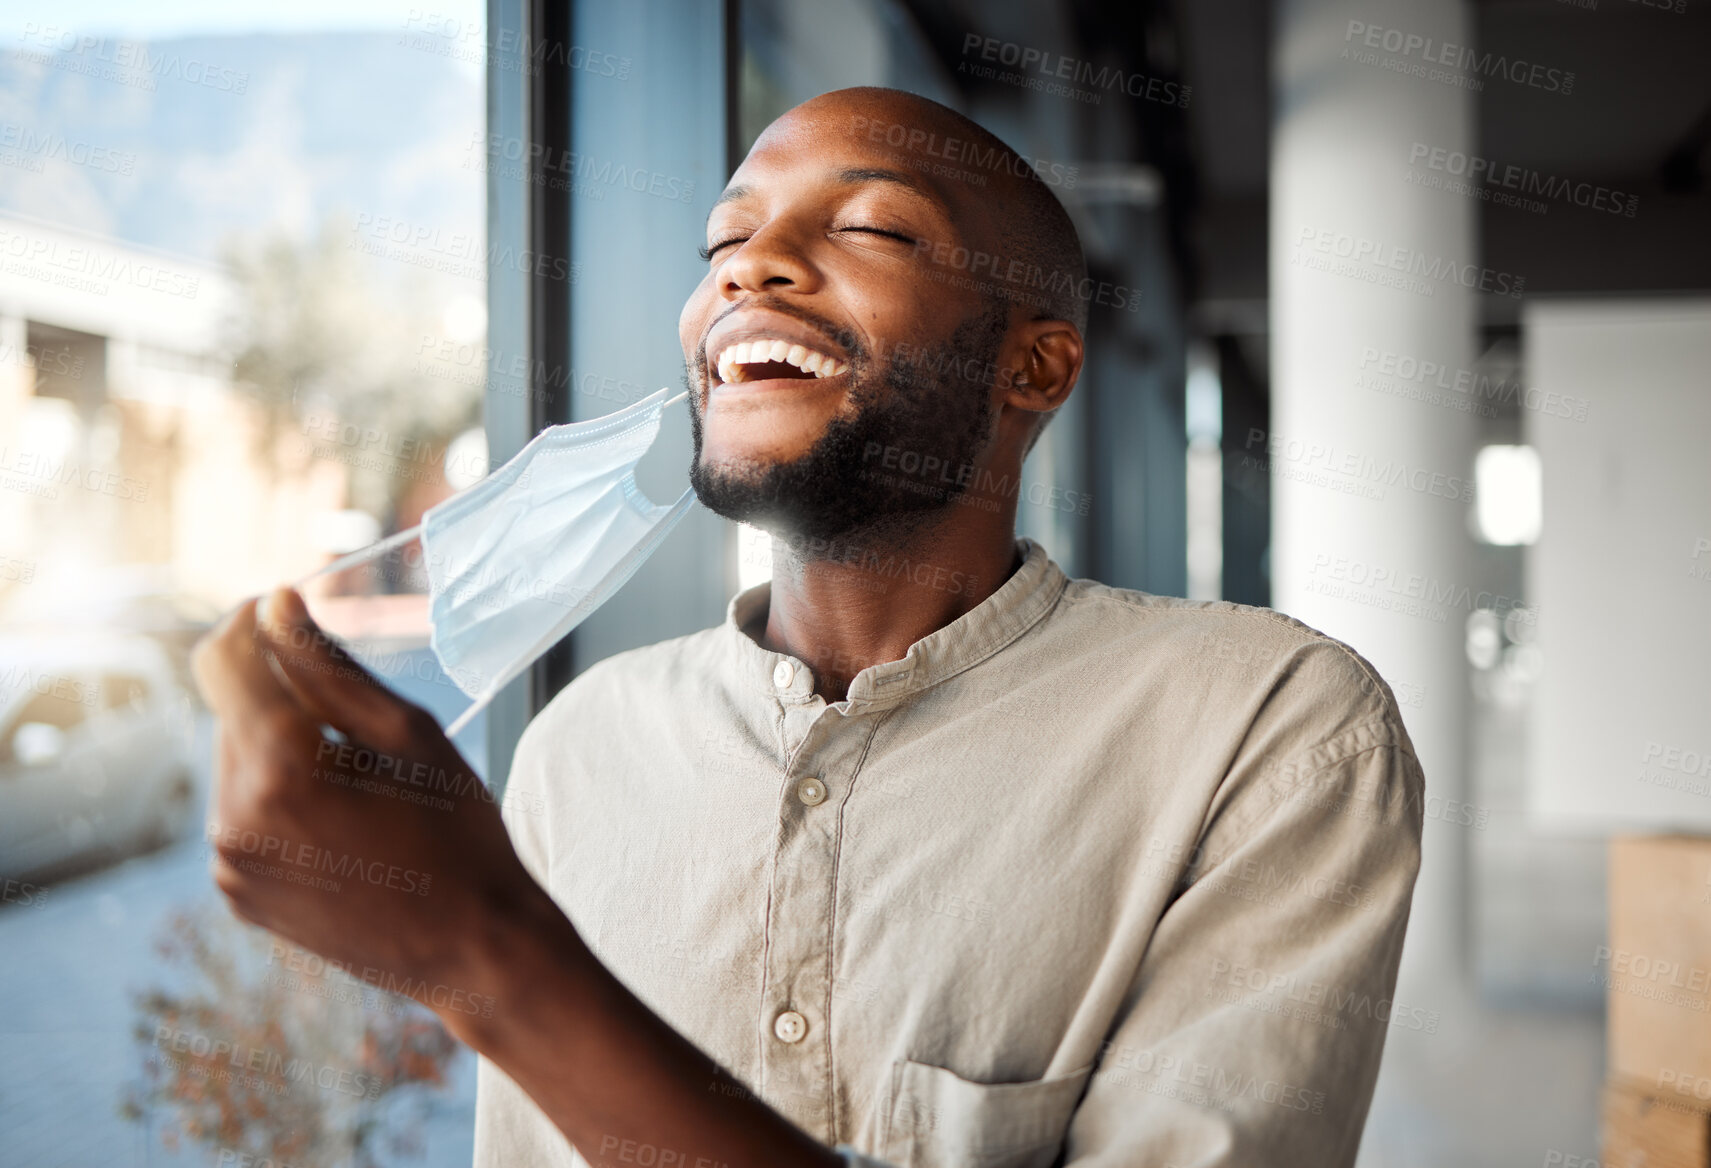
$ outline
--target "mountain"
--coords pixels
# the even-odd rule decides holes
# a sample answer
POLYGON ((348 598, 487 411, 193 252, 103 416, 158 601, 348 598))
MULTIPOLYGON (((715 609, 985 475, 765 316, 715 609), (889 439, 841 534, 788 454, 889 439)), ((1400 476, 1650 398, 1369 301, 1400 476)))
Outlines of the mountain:
POLYGON ((112 40, 69 52, 34 44, 0 53, 0 214, 11 212, 205 260, 217 260, 229 235, 281 232, 305 239, 330 215, 383 217, 441 233, 482 233, 484 96, 478 63, 441 55, 455 43, 408 34, 400 31, 189 37, 146 43, 112 40))

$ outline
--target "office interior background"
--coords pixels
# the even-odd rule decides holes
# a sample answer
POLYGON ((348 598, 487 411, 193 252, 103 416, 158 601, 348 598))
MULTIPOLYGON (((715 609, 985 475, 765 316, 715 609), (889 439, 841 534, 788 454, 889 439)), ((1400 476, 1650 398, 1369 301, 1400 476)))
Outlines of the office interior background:
MULTIPOLYGON (((1028 461, 1017 522, 1069 572, 1152 592, 1276 607, 1356 647, 1391 684, 1428 774, 1424 861, 1361 1164, 1377 1168, 1637 1163, 1662 1117, 1702 1143, 1711 1126, 1711 639, 1711 6, 1696 0, 415 0, 10 5, 0 37, 0 1164, 235 1164, 243 1154, 302 1164, 463 1164, 472 1154, 473 1060, 424 1012, 235 923, 210 886, 202 828, 212 730, 186 676, 186 649, 224 607, 410 525, 555 422, 592 418, 683 380, 677 314, 697 280, 707 208, 764 125, 808 96, 855 84, 909 89, 964 111, 1031 159, 1075 220, 1098 286, 1081 383, 1028 461), (193 1017, 201 1032, 338 1071, 323 1084, 263 1090, 172 1038, 193 1017)), ((769 573, 767 538, 696 509, 627 587, 479 718, 458 744, 496 788, 530 713, 593 660, 721 621, 730 595, 769 573)), ((449 721, 467 702, 429 652, 424 572, 407 551, 309 585, 314 613, 405 693, 449 721)), ((642 473, 655 499, 682 490, 689 425, 677 417, 642 473)))

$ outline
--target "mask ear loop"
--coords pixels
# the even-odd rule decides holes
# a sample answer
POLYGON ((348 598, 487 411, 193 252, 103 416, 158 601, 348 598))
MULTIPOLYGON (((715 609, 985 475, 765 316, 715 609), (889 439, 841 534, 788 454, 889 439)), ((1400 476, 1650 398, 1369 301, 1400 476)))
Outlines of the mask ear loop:
POLYGON ((360 549, 342 556, 300 578, 290 586, 298 590, 305 584, 321 576, 355 567, 387 553, 417 538, 422 533, 422 524, 417 524, 360 549))

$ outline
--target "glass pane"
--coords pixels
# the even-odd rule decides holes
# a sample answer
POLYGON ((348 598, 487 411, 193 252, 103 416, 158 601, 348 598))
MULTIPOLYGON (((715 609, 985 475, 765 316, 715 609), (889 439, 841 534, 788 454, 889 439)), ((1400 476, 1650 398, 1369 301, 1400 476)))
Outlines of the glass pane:
MULTIPOLYGON (((232 605, 400 529, 487 469, 479 437, 485 368, 485 4, 471 0, 424 6, 376 0, 184 1, 163 5, 77 0, 12 6, 0 20, 0 719, 86 731, 26 741, 35 765, 0 758, 0 1039, 0 1160, 10 1164, 468 1164, 475 1062, 428 1013, 237 922, 211 885, 204 819, 215 739, 188 672, 189 647, 232 605), (73 676, 102 680, 72 693, 73 676)), ((414 551, 305 585, 315 615, 401 691, 449 722, 468 702, 429 651, 423 585, 414 551)), ((480 719, 457 741, 480 771, 485 760, 480 719)))

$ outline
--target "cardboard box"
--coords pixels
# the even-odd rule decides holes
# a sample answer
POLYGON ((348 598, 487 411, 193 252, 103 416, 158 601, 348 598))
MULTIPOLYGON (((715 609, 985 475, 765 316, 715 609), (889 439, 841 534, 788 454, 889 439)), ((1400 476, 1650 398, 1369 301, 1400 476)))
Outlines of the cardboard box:
POLYGON ((1601 1168, 1711 1168, 1711 1114, 1674 1098, 1661 1097, 1642 1085, 1612 1079, 1603 1087, 1601 1168))
POLYGON ((1645 1085, 1654 1094, 1711 1111, 1711 839, 1679 836, 1613 838, 1609 851, 1609 942, 1596 955, 1597 972, 1607 987, 1608 1076, 1645 1085))

